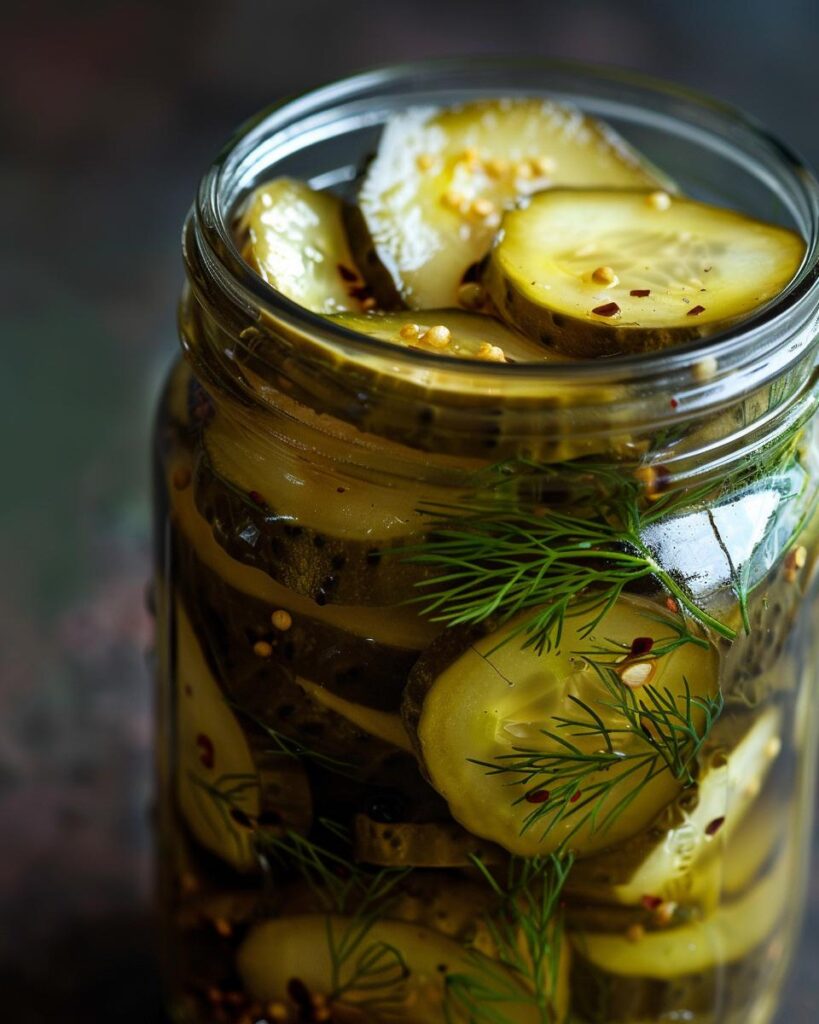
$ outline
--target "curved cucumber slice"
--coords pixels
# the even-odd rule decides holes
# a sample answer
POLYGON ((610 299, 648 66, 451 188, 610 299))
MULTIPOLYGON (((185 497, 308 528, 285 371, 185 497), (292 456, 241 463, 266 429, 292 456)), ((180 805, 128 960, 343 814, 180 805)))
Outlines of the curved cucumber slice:
POLYGON ((780 749, 781 713, 772 706, 736 738, 729 722, 718 723, 699 759, 701 774, 697 787, 687 791, 664 812, 648 832, 593 861, 579 865, 572 883, 574 892, 598 896, 627 904, 639 904, 643 896, 675 901, 703 898, 708 902, 717 899, 722 886, 732 886, 731 877, 746 877, 763 864, 768 847, 763 834, 753 843, 747 833, 741 849, 734 849, 732 841, 748 814, 780 749))
MULTIPOLYGON (((519 628, 532 618, 528 612, 452 655, 446 636, 421 658, 410 677, 403 707, 408 726, 416 732, 418 753, 433 786, 446 798, 454 818, 470 831, 498 843, 511 852, 527 856, 549 853, 567 842, 578 853, 587 854, 626 839, 648 824, 681 790, 670 770, 658 768, 650 777, 642 758, 651 748, 629 728, 621 713, 605 705, 613 699, 597 671, 578 652, 591 652, 599 645, 629 650, 635 638, 651 638, 657 651, 679 634, 653 604, 623 597, 609 610, 590 636, 582 637, 583 618, 567 617, 560 648, 539 656, 532 647, 523 648, 519 628), (545 772, 533 777, 511 768, 533 754, 567 755, 567 747, 543 730, 564 735, 587 756, 599 752, 602 741, 599 733, 587 726, 562 728, 554 716, 586 720, 571 697, 580 699, 596 712, 613 738, 613 753, 622 757, 585 776, 572 803, 549 794, 578 771, 578 760, 557 762, 560 778, 548 771, 557 763, 550 761, 545 772), (582 793, 595 794, 594 786, 620 779, 600 801, 582 793), (607 814, 627 795, 633 795, 627 806, 607 820, 607 814)), ((687 642, 651 660, 652 684, 663 693, 667 686, 681 710, 685 678, 695 698, 715 694, 719 664, 714 650, 687 642)))
POLYGON ((560 360, 560 355, 508 327, 491 316, 449 309, 418 312, 351 314, 340 314, 331 318, 349 329, 405 347, 417 348, 422 351, 469 359, 498 362, 539 362, 560 360))
POLYGON ((298 676, 296 680, 303 690, 318 703, 335 713, 345 718, 360 729, 398 748, 411 752, 412 747, 401 719, 399 715, 372 708, 343 698, 324 687, 298 676))
POLYGON ((364 815, 357 815, 354 822, 355 856, 358 861, 379 866, 439 868, 473 866, 473 857, 479 857, 486 865, 496 865, 505 861, 505 854, 496 846, 472 835, 452 822, 415 823, 411 822, 389 823, 378 822, 364 815))
POLYGON ((806 244, 795 232, 721 208, 659 192, 596 190, 553 190, 541 193, 507 214, 492 252, 486 282, 494 302, 505 318, 529 335, 570 354, 582 357, 646 351, 714 332, 747 315, 777 295, 795 275, 803 259, 806 244))
POLYGON ((770 935, 790 903, 788 892, 792 882, 790 857, 783 853, 775 866, 746 896, 722 907, 705 920, 672 929, 646 933, 636 943, 621 935, 593 933, 572 935, 575 947, 587 961, 611 974, 664 980, 703 972, 715 966, 739 960, 758 946, 770 935))
POLYGON ((258 866, 253 843, 257 818, 265 812, 271 812, 281 827, 307 831, 312 818, 312 800, 308 781, 302 765, 293 759, 279 757, 269 751, 269 743, 259 750, 252 747, 210 670, 187 614, 178 599, 176 603, 176 656, 177 798, 182 816, 196 839, 207 849, 243 873, 258 866))
POLYGON ((256 864, 251 831, 238 825, 230 813, 237 810, 250 819, 255 819, 261 811, 261 784, 250 748, 236 717, 227 705, 203 655, 201 648, 181 603, 176 602, 177 683, 177 796, 181 812, 195 838, 206 848, 241 871, 251 870, 256 864))
POLYGON ((360 309, 367 290, 351 254, 344 229, 342 200, 332 194, 316 191, 298 180, 280 178, 259 187, 250 198, 239 225, 240 236, 246 239, 242 254, 252 267, 271 285, 295 302, 315 312, 326 313, 360 309))
POLYGON ((542 99, 507 99, 477 102, 451 109, 412 108, 390 120, 383 133, 378 152, 368 170, 358 199, 381 263, 390 271, 406 304, 415 309, 455 306, 458 288, 470 266, 484 257, 499 224, 500 212, 520 196, 554 185, 577 187, 653 187, 659 179, 611 129, 572 108, 542 99))
MULTIPOLYGON (((324 996, 329 1004, 368 1009, 368 1020, 410 1024, 449 1024, 467 1019, 453 1006, 446 1006, 447 979, 454 975, 475 974, 475 965, 462 945, 426 927, 390 920, 378 920, 368 928, 355 918, 307 914, 266 921, 253 927, 237 953, 237 967, 248 995, 263 1002, 280 1001, 290 1005, 291 982, 296 978, 311 994, 324 996), (346 947, 353 951, 340 959, 339 951, 346 947), (369 973, 361 967, 368 960, 373 964, 369 973)), ((542 1019, 535 1004, 509 1001, 501 1004, 504 1017, 511 1024, 535 1024, 542 1019)), ((493 961, 486 961, 497 986, 498 976, 507 974, 506 969, 493 961)), ((510 973, 507 985, 515 985, 510 973)))
POLYGON ((261 570, 233 559, 215 539, 209 525, 196 508, 192 488, 174 489, 171 482, 175 477, 183 479, 192 472, 190 460, 181 456, 170 465, 168 474, 169 490, 175 524, 182 532, 204 565, 237 591, 268 604, 272 610, 281 609, 317 620, 323 624, 384 645, 409 650, 422 650, 441 632, 440 627, 407 608, 398 611, 388 606, 383 608, 355 605, 319 605, 314 601, 282 585, 261 570))
MULTIPOLYGON (((645 895, 664 895, 670 887, 680 895, 687 885, 695 886, 699 860, 708 855, 725 858, 726 873, 730 874, 732 857, 726 853, 725 846, 738 830, 754 801, 780 749, 781 716, 777 708, 769 708, 752 726, 732 750, 720 755, 718 766, 707 767, 696 791, 696 803, 691 811, 682 811, 683 821, 665 834, 664 839, 642 863, 625 885, 614 887, 617 898, 624 902, 637 902, 645 895), (715 822, 721 822, 714 835, 709 834, 715 822)), ((737 871, 741 871, 742 851, 736 851, 737 871)), ((719 738, 714 736, 716 743, 711 748, 711 755, 719 746, 719 738)), ((747 845, 744 852, 749 855, 753 850, 747 845)))

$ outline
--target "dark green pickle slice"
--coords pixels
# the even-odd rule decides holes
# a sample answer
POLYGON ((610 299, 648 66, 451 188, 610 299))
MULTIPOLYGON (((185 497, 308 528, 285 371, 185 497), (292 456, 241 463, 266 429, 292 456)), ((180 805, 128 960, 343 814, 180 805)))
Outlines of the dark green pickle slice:
POLYGON ((469 833, 454 822, 378 822, 365 815, 357 815, 354 822, 354 844, 356 860, 376 866, 433 868, 472 867, 476 857, 489 866, 505 863, 507 855, 500 848, 469 833))
POLYGON ((198 461, 194 483, 197 508, 210 525, 217 541, 231 557, 244 564, 260 569, 285 586, 313 599, 320 606, 329 603, 373 605, 387 605, 412 594, 414 585, 424 575, 422 570, 388 554, 390 540, 364 537, 360 539, 334 536, 292 521, 290 513, 279 512, 261 493, 254 490, 245 493, 216 472, 206 456, 198 461))
POLYGON ((253 648, 261 643, 264 656, 289 672, 294 678, 301 677, 351 703, 384 711, 398 712, 405 681, 421 649, 401 648, 366 637, 348 633, 343 629, 296 610, 286 602, 275 606, 235 589, 201 562, 196 551, 180 538, 179 550, 180 574, 184 577, 186 590, 195 597, 210 640, 222 651, 241 650, 260 661, 253 648))
POLYGON ((430 622, 408 608, 397 614, 394 607, 357 605, 317 604, 313 599, 280 584, 260 569, 235 560, 218 544, 208 523, 196 508, 192 486, 192 462, 186 453, 177 453, 177 457, 171 461, 167 475, 173 521, 186 546, 201 566, 207 568, 220 583, 268 608, 270 614, 279 609, 284 609, 294 617, 317 622, 319 629, 325 627, 371 644, 376 651, 385 648, 404 652, 422 650, 441 632, 441 626, 430 622))

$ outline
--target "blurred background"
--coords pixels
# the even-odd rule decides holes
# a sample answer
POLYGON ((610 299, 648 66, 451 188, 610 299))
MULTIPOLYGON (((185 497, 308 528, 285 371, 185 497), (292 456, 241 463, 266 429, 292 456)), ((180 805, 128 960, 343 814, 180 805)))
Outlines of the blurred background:
MULTIPOLYGON (((816 97, 819 11, 815 0, 606 0, 404 0, 297 0, 212 0, 6 3, 0 42, 2 229, 0 236, 0 420, 5 453, 0 520, 0 1002, 13 1022, 161 1022, 151 949, 149 812, 151 748, 151 692, 145 654, 151 636, 143 599, 149 559, 147 452, 152 398, 175 349, 175 303, 181 279, 179 229, 199 175, 237 123, 276 99, 372 64, 437 55, 499 51, 571 57, 627 67, 685 83, 746 108, 819 166, 819 131, 811 110, 816 97)), ((781 1021, 816 1024, 819 1007, 812 971, 819 962, 819 885, 815 881, 808 927, 781 1021)))

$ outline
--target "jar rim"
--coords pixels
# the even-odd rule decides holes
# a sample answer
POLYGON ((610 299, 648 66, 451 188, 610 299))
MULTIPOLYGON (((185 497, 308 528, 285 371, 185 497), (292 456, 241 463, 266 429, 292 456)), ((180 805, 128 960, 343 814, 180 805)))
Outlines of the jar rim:
POLYGON ((350 353, 402 362, 420 370, 446 371, 490 383, 520 381, 596 383, 622 383, 638 372, 642 378, 662 376, 706 356, 730 360, 749 345, 757 354, 760 329, 776 333, 777 324, 802 306, 807 316, 819 302, 819 182, 800 157, 756 120, 735 107, 686 87, 625 70, 576 61, 531 57, 483 56, 442 58, 384 66, 350 76, 271 105, 243 125, 226 144, 203 177, 198 192, 197 211, 234 280, 260 310, 293 326, 298 324, 350 353), (683 103, 688 111, 700 109, 743 131, 772 154, 786 172, 799 181, 809 223, 805 257, 798 272, 781 293, 750 316, 720 332, 659 351, 613 357, 602 360, 567 359, 557 362, 501 364, 465 360, 459 357, 407 348, 397 349, 388 342, 363 335, 300 306, 266 282, 250 268, 238 251, 230 221, 234 203, 224 204, 224 181, 238 153, 248 154, 255 141, 277 128, 295 127, 310 114, 336 107, 343 100, 404 81, 412 87, 442 73, 468 74, 504 69, 542 73, 565 72, 587 81, 634 88, 647 95, 683 103))

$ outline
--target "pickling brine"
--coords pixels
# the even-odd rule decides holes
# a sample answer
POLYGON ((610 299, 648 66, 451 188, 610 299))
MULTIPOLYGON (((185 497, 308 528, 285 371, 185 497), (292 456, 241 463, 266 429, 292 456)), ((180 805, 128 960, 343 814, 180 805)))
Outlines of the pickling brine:
POLYGON ((184 1024, 335 1021, 339 1024, 650 1024, 768 1024, 797 934, 806 873, 817 746, 816 689, 817 494, 814 180, 753 127, 712 108, 635 82, 538 65, 464 63, 353 80, 273 111, 236 140, 208 174, 184 235, 188 280, 180 316, 184 354, 165 384, 156 436, 160 891, 169 1011, 184 1024), (649 131, 640 111, 657 112, 649 131))

